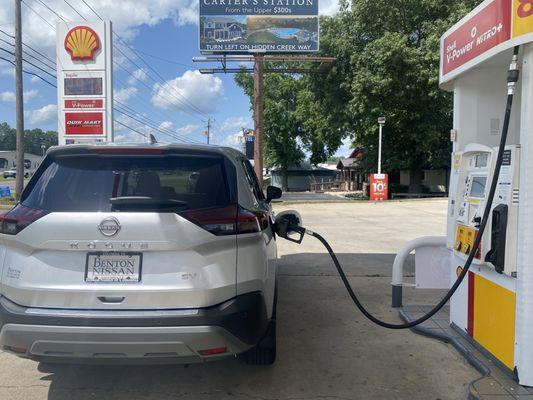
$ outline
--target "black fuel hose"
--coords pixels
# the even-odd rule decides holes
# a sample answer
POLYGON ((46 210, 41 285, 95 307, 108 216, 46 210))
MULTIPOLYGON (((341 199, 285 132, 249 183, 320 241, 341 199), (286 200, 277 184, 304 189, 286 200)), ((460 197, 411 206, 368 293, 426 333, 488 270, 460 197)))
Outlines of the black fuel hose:
POLYGON ((412 328, 425 322, 439 312, 455 293, 465 278, 472 264, 474 258, 478 250, 486 227, 489 219, 497 186, 503 159, 509 128, 515 89, 516 84, 519 78, 518 60, 519 46, 514 47, 513 60, 510 67, 507 80, 508 82, 508 92, 504 123, 500 143, 494 174, 479 230, 462 272, 452 287, 445 296, 432 310, 422 317, 416 320, 403 324, 394 324, 383 321, 372 315, 363 305, 355 293, 337 257, 328 242, 319 234, 303 228, 293 228, 298 232, 312 236, 319 240, 328 251, 332 259, 344 285, 354 303, 364 316, 374 323, 382 327, 395 330, 408 329, 412 328))

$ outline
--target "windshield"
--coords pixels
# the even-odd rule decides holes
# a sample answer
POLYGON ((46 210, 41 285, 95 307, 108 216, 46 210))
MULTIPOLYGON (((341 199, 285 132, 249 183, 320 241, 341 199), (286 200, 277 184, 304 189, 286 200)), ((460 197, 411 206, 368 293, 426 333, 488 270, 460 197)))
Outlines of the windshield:
POLYGON ((25 195, 22 204, 28 207, 54 212, 134 211, 168 211, 198 209, 229 205, 230 200, 223 159, 219 157, 170 155, 154 157, 146 156, 117 156, 77 155, 73 156, 56 157, 38 177, 30 191, 25 195))

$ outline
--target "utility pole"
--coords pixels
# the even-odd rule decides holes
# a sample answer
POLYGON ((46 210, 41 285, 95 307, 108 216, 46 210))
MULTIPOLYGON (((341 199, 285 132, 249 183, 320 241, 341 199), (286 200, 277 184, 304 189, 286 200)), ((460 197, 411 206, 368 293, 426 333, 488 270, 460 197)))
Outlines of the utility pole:
POLYGON ((22 37, 21 6, 21 0, 14 0, 15 4, 15 63, 16 85, 16 185, 15 189, 16 193, 16 199, 20 200, 24 185, 24 125, 23 92, 22 37))
POLYGON ((208 118, 207 125, 206 138, 207 136, 207 143, 209 146, 210 142, 210 136, 211 122, 211 118, 208 118))
POLYGON ((264 81, 263 72, 264 56, 257 53, 254 57, 254 91, 253 95, 254 105, 254 168, 261 187, 263 183, 263 146, 262 142, 263 136, 263 122, 264 100, 264 81))

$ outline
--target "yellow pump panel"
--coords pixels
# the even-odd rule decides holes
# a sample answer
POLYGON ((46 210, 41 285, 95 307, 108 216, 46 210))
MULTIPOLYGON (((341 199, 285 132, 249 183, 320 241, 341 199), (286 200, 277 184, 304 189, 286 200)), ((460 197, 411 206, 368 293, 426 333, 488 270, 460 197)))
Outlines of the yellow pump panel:
POLYGON ((474 310, 473 320, 474 324, 473 335, 474 339, 511 370, 514 368, 515 316, 516 294, 476 274, 474 289, 474 310))

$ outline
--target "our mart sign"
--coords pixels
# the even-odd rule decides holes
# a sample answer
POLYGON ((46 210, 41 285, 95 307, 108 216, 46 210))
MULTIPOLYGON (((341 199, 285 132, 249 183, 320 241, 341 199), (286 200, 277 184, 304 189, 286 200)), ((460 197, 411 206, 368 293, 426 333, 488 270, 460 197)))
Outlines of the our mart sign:
POLYGON ((441 84, 445 83, 489 58, 499 53, 517 45, 533 41, 533 0, 486 0, 447 32, 441 39, 441 71, 440 78, 441 84))

